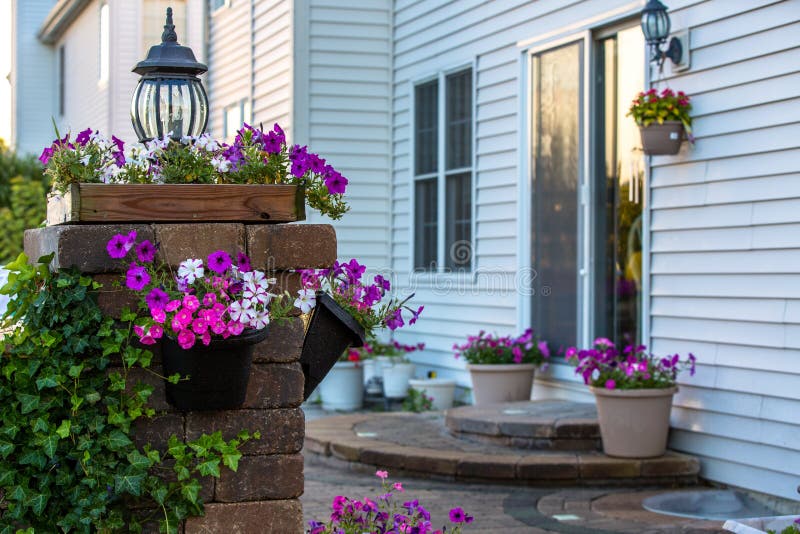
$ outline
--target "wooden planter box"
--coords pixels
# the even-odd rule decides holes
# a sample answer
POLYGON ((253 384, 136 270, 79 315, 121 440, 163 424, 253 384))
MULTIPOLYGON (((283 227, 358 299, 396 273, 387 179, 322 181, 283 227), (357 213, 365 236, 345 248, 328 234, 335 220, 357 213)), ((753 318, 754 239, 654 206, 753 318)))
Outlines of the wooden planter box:
POLYGON ((50 193, 47 205, 47 226, 68 223, 151 222, 194 222, 286 223, 305 219, 304 189, 295 185, 186 184, 72 184, 64 195, 50 193))

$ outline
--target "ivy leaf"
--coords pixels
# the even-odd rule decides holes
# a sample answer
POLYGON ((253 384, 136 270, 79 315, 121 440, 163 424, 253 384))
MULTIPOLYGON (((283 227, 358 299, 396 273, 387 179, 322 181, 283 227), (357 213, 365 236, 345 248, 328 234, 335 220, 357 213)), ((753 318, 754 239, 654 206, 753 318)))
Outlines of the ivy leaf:
POLYGON ((4 469, 0 471, 0 487, 7 487, 12 481, 14 477, 15 471, 10 469, 4 469))
POLYGON ((74 365, 70 367, 68 371, 68 375, 73 378, 78 378, 83 370, 84 369, 84 365, 82 364, 80 365, 74 365))
POLYGON ((238 470, 238 463, 243 454, 236 452, 230 453, 222 454, 222 460, 224 465, 230 469, 235 472, 238 470))
POLYGON ((39 406, 40 400, 40 396, 23 393, 18 393, 17 398, 21 404, 21 413, 26 414, 31 412, 39 406))
POLYGON ((49 424, 42 417, 38 417, 33 420, 31 425, 34 432, 49 432, 49 424))
POLYGON ((38 390, 49 388, 58 387, 59 383, 54 374, 49 374, 36 380, 36 385, 38 390))
POLYGON ((127 458, 131 466, 137 470, 144 471, 151 467, 152 463, 149 457, 146 456, 135 450, 128 454, 127 458))
POLYGON ((115 487, 115 492, 119 494, 122 493, 128 493, 135 496, 141 496, 141 485, 146 475, 136 475, 126 474, 124 475, 119 475, 114 477, 115 487))
POLYGON ((197 503, 199 496, 199 492, 201 489, 201 485, 196 479, 192 479, 192 480, 185 484, 181 488, 181 493, 187 500, 193 504, 197 503))
POLYGON ((132 442, 128 436, 119 429, 114 429, 108 434, 106 441, 107 446, 112 450, 120 450, 132 444, 132 442))
POLYGON ((46 462, 46 457, 41 451, 37 450, 30 450, 22 454, 19 458, 18 463, 22 465, 32 465, 40 469, 44 469, 46 462))
POLYGON ((219 466, 220 462, 218 458, 213 458, 198 464, 196 468, 199 473, 204 476, 210 475, 219 478, 220 474, 219 466))
POLYGON ((57 429, 55 430, 56 434, 62 438, 67 438, 70 433, 71 425, 71 421, 67 419, 61 421, 61 423, 57 429))
MULTIPOLYGON (((4 440, 0 440, 0 455, 3 459, 7 458, 9 454, 14 451, 15 447, 13 443, 4 440)), ((1 486, 4 484, 0 484, 0 488, 1 486)))
POLYGON ((136 318, 137 317, 136 313, 132 312, 129 308, 126 307, 122 309, 120 319, 124 322, 133 322, 136 318))
POLYGON ((26 503, 32 510, 36 515, 41 515, 44 510, 46 504, 48 500, 48 496, 43 493, 34 493, 27 501, 26 503))
POLYGON ((53 459, 55 456, 59 439, 56 435, 48 435, 41 440, 41 446, 44 453, 48 458, 53 459))

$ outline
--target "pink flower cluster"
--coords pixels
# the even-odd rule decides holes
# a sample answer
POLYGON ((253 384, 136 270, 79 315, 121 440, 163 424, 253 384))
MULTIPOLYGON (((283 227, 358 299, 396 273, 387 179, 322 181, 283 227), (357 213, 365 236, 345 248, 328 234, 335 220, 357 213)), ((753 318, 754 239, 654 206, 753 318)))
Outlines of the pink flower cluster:
POLYGON ((433 529, 430 512, 416 499, 405 501, 400 508, 392 502, 393 494, 406 491, 400 482, 388 482, 388 472, 379 469, 375 475, 381 480, 382 494, 373 500, 367 497, 361 500, 353 499, 343 496, 337 496, 333 499, 331 507, 332 511, 329 522, 309 521, 308 534, 338 534, 346 532, 367 532, 379 534, 441 534, 445 533, 460 534, 463 526, 473 522, 474 518, 466 513, 460 506, 450 510, 449 515, 451 526, 440 529, 433 529))
POLYGON ((367 267, 352 259, 346 263, 335 262, 330 269, 300 271, 303 285, 306 289, 328 291, 336 301, 353 315, 365 329, 370 330, 377 327, 386 327, 393 331, 406 325, 403 310, 409 311, 408 325, 414 325, 425 307, 421 306, 415 310, 405 305, 413 295, 400 302, 390 298, 388 303, 380 304, 391 288, 390 282, 380 274, 374 276, 373 283, 365 283, 362 279, 367 267))
POLYGON ((572 347, 566 349, 565 358, 576 366, 576 373, 581 375, 585 384, 608 389, 617 389, 666 388, 674 385, 679 371, 683 368, 687 369, 692 377, 695 373, 696 357, 690 353, 686 361, 682 361, 677 353, 663 358, 658 358, 648 353, 645 345, 628 345, 620 352, 612 341, 606 338, 597 338, 591 348, 582 350, 572 347))
POLYGON ((208 346, 213 336, 227 337, 239 335, 247 328, 262 329, 270 322, 269 304, 275 295, 270 292, 270 285, 276 281, 267 279, 262 271, 251 270, 249 258, 240 252, 235 263, 227 252, 219 250, 209 255, 205 265, 200 259, 187 259, 181 263, 174 277, 153 266, 158 247, 147 240, 136 243, 136 230, 126 234, 117 234, 107 243, 107 251, 112 258, 123 259, 135 250, 136 261, 132 261, 125 275, 125 284, 127 288, 144 294, 141 305, 149 315, 134 325, 134 331, 142 344, 151 345, 166 334, 174 336, 183 349, 191 348, 198 340, 208 346))
POLYGON ((468 336, 467 342, 461 345, 455 343, 453 347, 456 358, 462 356, 471 364, 513 364, 527 363, 542 364, 545 359, 549 358, 550 352, 547 342, 538 340, 534 335, 533 330, 529 328, 519 337, 490 335, 481 330, 477 336, 468 336))

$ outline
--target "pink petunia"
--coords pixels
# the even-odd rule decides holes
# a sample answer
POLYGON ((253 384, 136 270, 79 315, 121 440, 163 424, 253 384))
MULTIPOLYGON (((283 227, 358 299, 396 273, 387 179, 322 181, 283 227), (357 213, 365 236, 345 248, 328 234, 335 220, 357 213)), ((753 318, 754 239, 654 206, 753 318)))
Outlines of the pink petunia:
POLYGON ((166 320, 166 314, 163 308, 159 309, 151 309, 151 316, 156 323, 163 324, 166 320))
POLYGON ((179 332, 177 340, 179 345, 184 349, 188 349, 192 347, 195 343, 195 335, 189 329, 184 329, 179 332))
POLYGON ((199 300, 193 295, 185 295, 182 302, 184 308, 190 312, 193 312, 199 308, 200 304, 199 300))

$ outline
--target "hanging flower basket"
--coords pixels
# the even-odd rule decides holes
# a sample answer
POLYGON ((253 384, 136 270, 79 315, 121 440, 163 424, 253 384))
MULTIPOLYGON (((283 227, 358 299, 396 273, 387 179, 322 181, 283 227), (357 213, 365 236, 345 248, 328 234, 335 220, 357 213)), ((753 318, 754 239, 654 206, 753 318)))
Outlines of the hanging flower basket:
POLYGON ((188 349, 181 348, 175 340, 165 337, 162 342, 162 354, 164 374, 168 376, 178 373, 182 377, 189 376, 188 380, 182 380, 175 384, 166 382, 166 399, 169 404, 182 411, 204 411, 239 408, 244 402, 247 389, 254 346, 266 338, 268 327, 227 338, 213 338, 208 346, 198 343, 188 349))
POLYGON ((673 155, 678 153, 682 142, 685 136, 685 131, 682 122, 678 121, 665 121, 663 124, 653 123, 646 127, 640 127, 640 132, 643 150, 648 155, 673 155))
POLYGON ((307 399, 338 360, 347 347, 362 347, 365 340, 365 332, 361 325, 331 297, 323 291, 316 291, 316 304, 307 327, 300 361, 305 378, 304 393, 304 399, 307 399))

